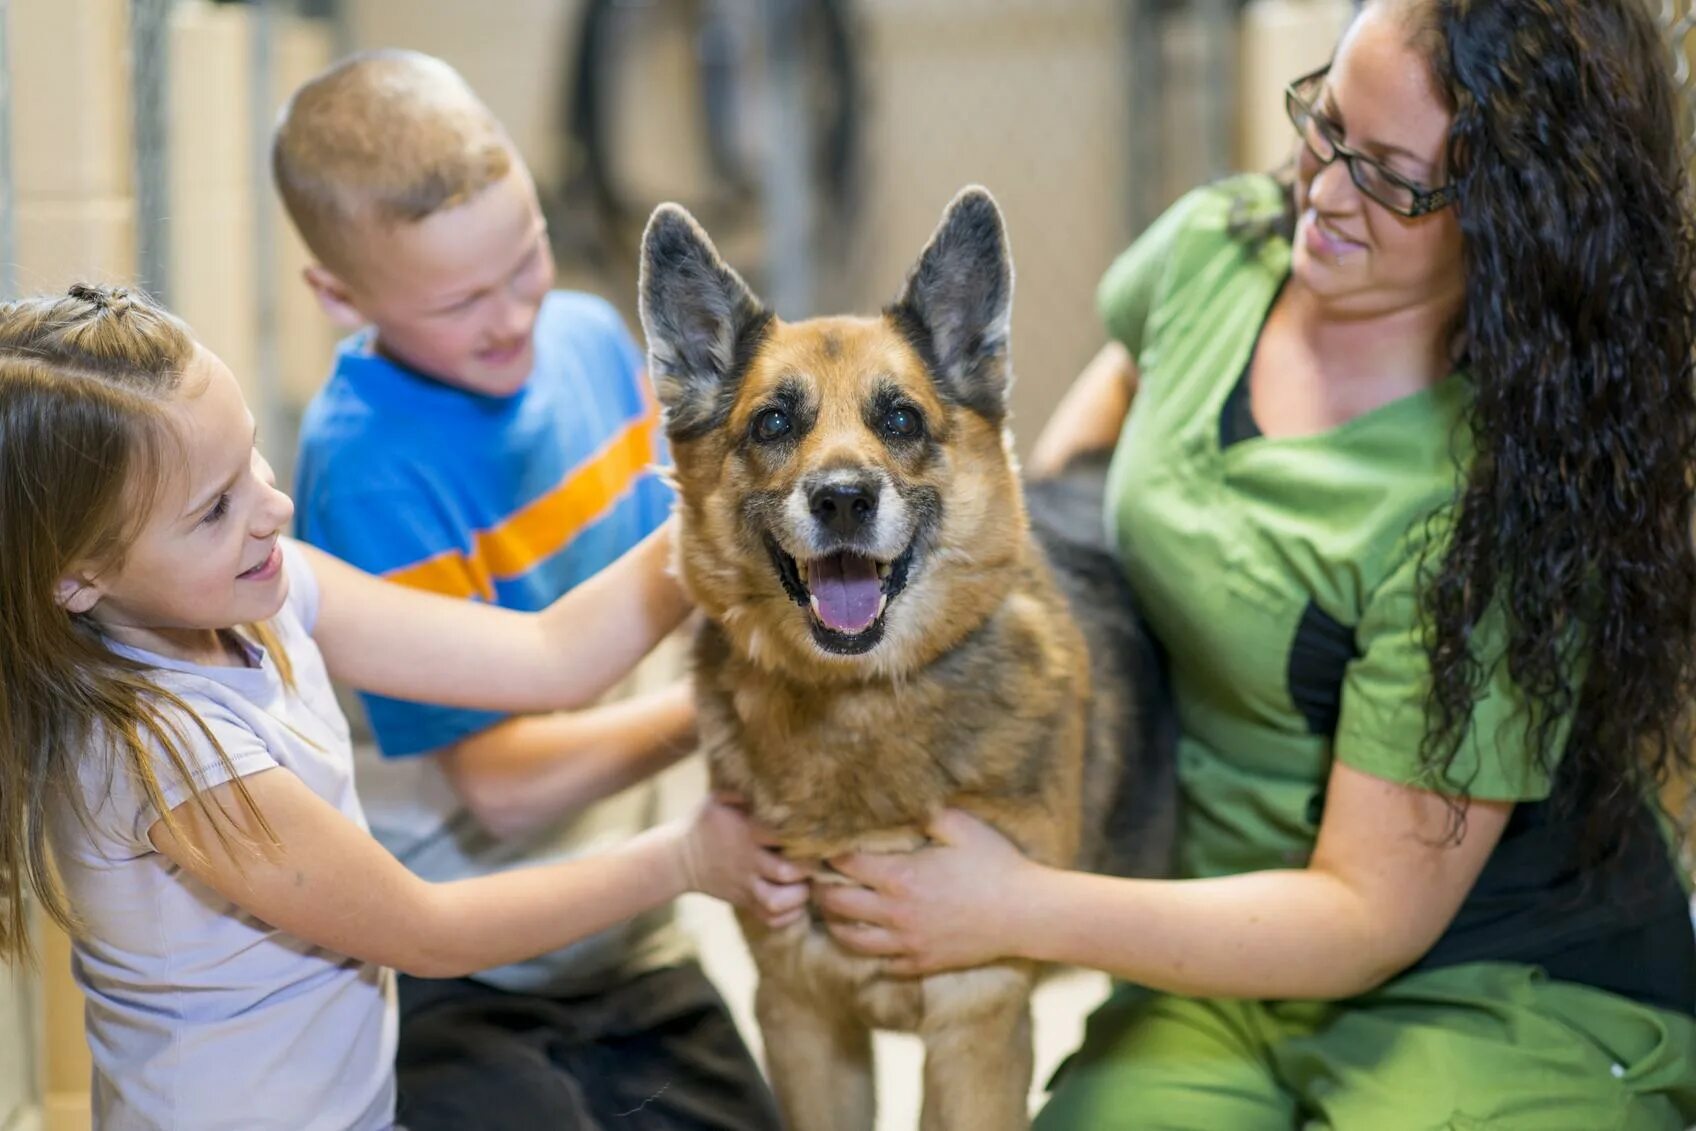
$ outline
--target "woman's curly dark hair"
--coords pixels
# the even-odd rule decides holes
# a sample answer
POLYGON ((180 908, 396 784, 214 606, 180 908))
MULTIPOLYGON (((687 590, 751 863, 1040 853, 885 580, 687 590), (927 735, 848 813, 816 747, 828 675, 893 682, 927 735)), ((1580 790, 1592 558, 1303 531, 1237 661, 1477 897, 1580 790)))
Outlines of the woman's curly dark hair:
POLYGON ((1426 647, 1433 675, 1422 763, 1465 796, 1454 765, 1491 662, 1473 649, 1474 632, 1494 602, 1506 619, 1508 672, 1528 703, 1535 750, 1549 768, 1556 725, 1572 716, 1564 768, 1601 787, 1583 797, 1590 848, 1616 846, 1652 789, 1692 767, 1688 722, 1696 688, 1696 556, 1692 543, 1693 462, 1696 458, 1696 242, 1669 48, 1642 0, 1391 0, 1409 11, 1415 37, 1454 113, 1447 146, 1464 240, 1466 291, 1459 340, 1475 388, 1469 422, 1475 449, 1457 498, 1448 542, 1426 558, 1422 598, 1426 647))

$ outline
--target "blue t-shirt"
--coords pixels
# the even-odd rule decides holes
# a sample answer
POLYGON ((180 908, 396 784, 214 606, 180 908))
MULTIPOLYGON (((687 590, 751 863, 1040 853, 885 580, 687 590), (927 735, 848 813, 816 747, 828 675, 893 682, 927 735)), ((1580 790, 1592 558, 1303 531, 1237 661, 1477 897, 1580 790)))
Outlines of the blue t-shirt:
MULTIPOLYGON (((655 468, 663 452, 656 413, 645 391, 642 358, 617 312, 603 300, 579 293, 553 292, 544 301, 535 327, 535 368, 522 390, 508 397, 486 396, 443 384, 377 354, 369 330, 341 344, 330 381, 311 403, 303 422, 296 485, 299 536, 360 568, 411 586, 524 611, 537 611, 602 569, 663 523, 673 496, 655 468)), ((382 754, 393 757, 437 751, 502 719, 498 714, 362 696, 382 754)))
MULTIPOLYGON (((673 498, 654 466, 662 455, 656 410, 646 394, 641 355, 613 307, 592 296, 555 291, 545 299, 534 332, 536 365, 523 389, 508 397, 489 397, 446 385, 378 355, 371 332, 355 335, 340 347, 332 376, 304 416, 297 474, 297 523, 301 537, 366 570, 410 586, 525 611, 539 610, 616 559, 665 521, 673 498)), ((381 756, 359 743, 355 749, 359 792, 373 835, 418 876, 441 883, 602 852, 653 825, 659 816, 659 793, 649 784, 625 790, 514 840, 495 837, 477 825, 435 759, 411 756, 440 750, 503 719, 500 714, 362 695, 381 756)), ((585 993, 687 956, 687 945, 663 907, 551 954, 479 974, 480 979, 511 992, 585 993)))

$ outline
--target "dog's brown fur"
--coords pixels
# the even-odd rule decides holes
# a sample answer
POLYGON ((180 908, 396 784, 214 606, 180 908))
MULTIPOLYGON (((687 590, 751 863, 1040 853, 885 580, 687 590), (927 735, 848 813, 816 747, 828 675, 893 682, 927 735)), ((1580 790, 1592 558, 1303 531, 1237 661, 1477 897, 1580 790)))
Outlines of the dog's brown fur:
MULTIPOLYGON (((986 192, 970 189, 954 201, 897 303, 880 318, 820 318, 788 325, 766 313, 685 212, 669 206, 656 213, 644 241, 642 315, 674 455, 681 510, 680 575, 707 618, 696 647, 700 732, 715 786, 741 794, 792 855, 818 861, 852 850, 903 850, 922 844, 927 820, 946 805, 964 808, 995 826, 1035 860, 1067 866, 1095 863, 1129 735, 1091 710, 1092 666, 1084 637, 1029 530, 1005 423, 1011 271, 999 214, 986 192), (906 587, 890 599, 874 646, 832 637, 785 586, 773 544, 793 561, 806 561, 848 537, 823 528, 833 505, 818 493, 842 482, 869 488, 871 515, 848 539, 881 561, 912 545, 906 587), (892 410, 918 414, 921 438, 893 434, 892 410), (775 405, 792 427, 776 442, 762 436, 775 405)), ((918 1031, 926 1047, 924 1128, 971 1131, 1024 1127, 1031 1072, 1028 1001, 1035 971, 1016 960, 913 980, 887 977, 882 962, 842 950, 815 921, 772 932, 746 916, 742 924, 761 976, 756 1002, 774 1087, 791 1131, 867 1131, 874 1121, 869 1027, 918 1031)))

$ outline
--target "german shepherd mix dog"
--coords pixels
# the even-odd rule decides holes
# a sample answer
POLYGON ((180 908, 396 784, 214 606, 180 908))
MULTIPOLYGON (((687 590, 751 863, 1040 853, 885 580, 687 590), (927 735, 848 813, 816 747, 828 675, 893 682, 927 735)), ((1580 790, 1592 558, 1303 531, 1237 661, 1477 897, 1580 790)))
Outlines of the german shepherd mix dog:
MULTIPOLYGON (((715 787, 741 794, 791 857, 821 861, 854 850, 906 850, 922 844, 929 817, 948 805, 972 811, 1042 863, 1148 874, 1162 870, 1170 827, 1170 773, 1139 710, 1158 676, 1103 536, 1098 477, 1049 484, 1039 509, 1058 520, 1046 553, 1032 537, 1006 427, 1012 270, 1001 216, 989 193, 973 187, 954 199, 896 302, 877 318, 831 317, 786 324, 765 309, 686 212, 670 204, 655 211, 643 239, 640 310, 680 491, 680 576, 706 617, 695 646, 701 737, 715 787)), ((816 920, 773 931, 745 916, 741 923, 761 975, 756 1004, 774 1089, 791 1131, 870 1131, 874 1118, 870 1028, 917 1031, 926 1047, 924 1129, 994 1131, 1026 1127, 1032 1063, 1028 1001, 1036 971, 1016 961, 913 979, 886 975, 883 961, 842 950, 816 920)))

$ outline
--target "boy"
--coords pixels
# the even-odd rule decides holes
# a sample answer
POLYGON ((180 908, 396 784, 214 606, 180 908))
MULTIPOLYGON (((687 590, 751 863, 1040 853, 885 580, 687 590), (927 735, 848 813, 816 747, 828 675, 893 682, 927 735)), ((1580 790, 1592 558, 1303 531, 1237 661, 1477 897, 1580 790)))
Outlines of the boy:
MULTIPOLYGON (((504 130, 449 65, 418 53, 387 51, 355 55, 304 85, 285 108, 273 141, 273 175, 286 208, 315 259, 305 279, 332 320, 353 330, 303 422, 296 495, 302 537, 368 570, 430 591, 522 609, 537 609, 602 568, 665 520, 671 495, 651 467, 660 446, 638 351, 614 309, 595 297, 552 291, 553 266, 533 184, 504 130)), ((641 1109, 644 1128, 777 1128, 769 1095, 719 996, 688 955, 666 914, 605 934, 543 959, 448 983, 400 978, 399 1120, 411 1130, 627 1126, 615 1117, 641 1109)), ((694 718, 686 689, 682 685, 581 713, 513 718, 365 696, 364 703, 383 758, 359 771, 374 832, 416 873, 440 881, 573 854, 633 835, 653 820, 653 787, 629 788, 690 749, 694 718)))

